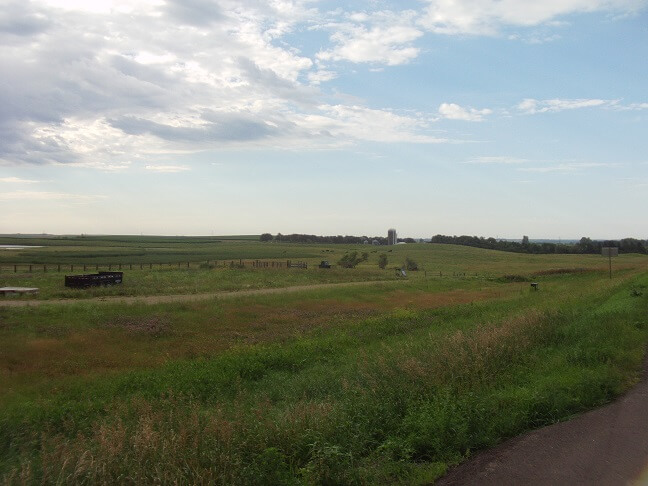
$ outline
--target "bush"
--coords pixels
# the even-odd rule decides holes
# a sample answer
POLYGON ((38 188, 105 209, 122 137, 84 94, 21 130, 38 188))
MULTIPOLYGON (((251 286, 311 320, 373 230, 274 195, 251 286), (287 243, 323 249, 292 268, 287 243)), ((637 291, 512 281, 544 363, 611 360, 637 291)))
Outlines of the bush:
POLYGON ((378 261, 378 265, 380 269, 385 269, 388 263, 388 259, 386 254, 381 254, 379 257, 378 261))
POLYGON ((359 257, 357 252, 351 252, 353 253, 348 253, 343 256, 338 262, 339 265, 344 268, 355 268, 356 265, 365 260, 361 257, 359 257))
POLYGON ((411 271, 416 271, 419 269, 417 263, 408 257, 407 257, 405 261, 405 266, 406 270, 411 271))

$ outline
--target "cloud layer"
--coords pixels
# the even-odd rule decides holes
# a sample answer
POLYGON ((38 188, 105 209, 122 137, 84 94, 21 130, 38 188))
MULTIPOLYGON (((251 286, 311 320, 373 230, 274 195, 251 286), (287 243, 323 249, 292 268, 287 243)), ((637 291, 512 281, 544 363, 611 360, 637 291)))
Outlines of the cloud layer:
MULTIPOLYGON (((139 161, 156 168, 155 158, 165 154, 184 153, 226 147, 331 147, 363 141, 384 142, 437 143, 451 139, 435 136, 431 126, 435 120, 482 121, 494 113, 492 109, 467 107, 451 102, 442 102, 436 114, 400 112, 389 107, 364 105, 360 99, 346 104, 324 86, 338 77, 343 64, 368 64, 378 68, 412 63, 423 50, 417 43, 426 35, 445 34, 497 35, 505 26, 527 27, 548 24, 567 14, 596 11, 631 13, 647 4, 642 0, 566 0, 561 2, 501 1, 489 0, 427 1, 420 10, 322 10, 317 2, 308 0, 278 0, 269 2, 222 0, 160 0, 83 2, 79 0, 45 0, 29 2, 9 0, 0 12, 0 70, 4 73, 0 89, 0 163, 5 165, 28 164, 77 164, 109 169, 121 169, 139 161), (293 34, 309 32, 322 42, 311 52, 293 43, 293 34)), ((530 114, 615 104, 609 100, 537 100, 529 98, 519 103, 518 112, 530 114)), ((644 104, 636 103, 626 109, 641 110, 644 104)))

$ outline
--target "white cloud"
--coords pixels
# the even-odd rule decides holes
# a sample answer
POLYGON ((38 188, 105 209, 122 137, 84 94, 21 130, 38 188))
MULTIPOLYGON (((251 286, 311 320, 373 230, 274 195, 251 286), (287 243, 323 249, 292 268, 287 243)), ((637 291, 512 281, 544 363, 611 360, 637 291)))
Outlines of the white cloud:
POLYGON ((0 179, 0 183, 9 183, 26 184, 30 184, 37 183, 40 181, 24 179, 16 177, 1 177, 0 179))
POLYGON ((553 99, 545 100, 525 99, 517 105, 517 109, 526 114, 533 114, 540 113, 555 112, 585 108, 600 107, 612 107, 616 105, 619 100, 589 99, 553 99))
POLYGON ((492 110, 488 109, 484 109, 480 110, 472 108, 468 108, 452 103, 442 103, 437 111, 442 118, 453 120, 474 121, 482 121, 485 116, 492 114, 492 110))
POLYGON ((389 11, 382 11, 370 14, 364 13, 353 13, 348 16, 348 22, 342 23, 332 23, 327 26, 335 31, 331 36, 331 40, 337 45, 333 48, 321 50, 317 55, 318 59, 329 61, 348 61, 358 63, 379 63, 389 65, 397 65, 406 63, 418 56, 419 49, 412 46, 412 42, 422 36, 424 32, 412 25, 416 14, 412 11, 405 11, 396 13, 389 11))
MULTIPOLYGON (((0 12, 0 68, 4 81, 0 94, 0 165, 72 164, 112 171, 147 165, 156 166, 160 156, 232 147, 321 147, 361 140, 386 140, 408 142, 441 142, 431 132, 432 115, 370 109, 362 101, 345 99, 343 93, 323 91, 327 83, 339 76, 336 61, 367 63, 372 71, 410 62, 421 53, 415 42, 424 35, 424 25, 435 30, 465 25, 460 31, 497 29, 501 25, 554 25, 562 13, 589 10, 631 11, 632 2, 592 0, 591 7, 577 1, 528 3, 523 9, 511 0, 451 0, 428 1, 424 19, 436 14, 434 24, 420 23, 421 11, 368 10, 375 2, 367 3, 367 11, 319 13, 311 0, 278 0, 270 2, 251 0, 145 0, 141 1, 111 0, 88 2, 77 0, 7 0, 0 12), (328 32, 329 38, 318 53, 307 56, 293 39, 308 29, 328 32)), ((434 116, 452 120, 481 121, 493 112, 444 102, 434 116)), ((578 103, 612 102, 601 100, 527 100, 520 106, 523 113, 577 108, 578 103)), ((637 110, 646 108, 641 103, 626 107, 637 110)))
POLYGON ((637 111, 644 110, 648 109, 648 103, 643 102, 645 103, 633 103, 626 105, 622 105, 620 104, 615 106, 616 109, 626 111, 637 111))
POLYGON ((617 13, 633 13, 646 6, 645 0, 550 0, 546 1, 528 0, 426 0, 428 5, 423 16, 420 20, 420 24, 432 32, 443 34, 497 35, 504 27, 531 27, 543 25, 554 25, 559 17, 571 14, 599 11, 617 13))
POLYGON ((401 115, 388 110, 371 109, 360 106, 332 105, 321 105, 319 109, 320 113, 306 115, 298 123, 306 128, 310 137, 319 136, 329 137, 333 143, 346 143, 358 140, 381 142, 444 143, 450 140, 432 136, 427 133, 430 120, 421 114, 409 115, 401 115))
POLYGON ((41 164, 73 164, 108 171, 125 170, 135 164, 156 166, 160 156, 226 147, 316 147, 340 145, 331 133, 342 134, 345 142, 379 139, 381 133, 389 140, 437 142, 441 140, 429 135, 429 117, 422 115, 397 115, 389 110, 370 110, 357 100, 330 108, 318 86, 337 77, 337 72, 321 61, 345 60, 393 65, 409 61, 420 52, 412 43, 424 33, 414 25, 416 11, 336 13, 326 26, 310 0, 284 0, 273 2, 219 0, 212 2, 175 0, 134 2, 106 0, 92 4, 75 0, 49 0, 29 2, 11 1, 3 13, 13 37, 0 52, 0 67, 6 80, 0 93, 0 130, 0 165, 41 164), (302 25, 332 29, 332 45, 318 53, 321 60, 305 57, 284 38, 302 25), (17 32, 25 41, 15 42, 17 32), (357 113, 371 114, 366 119, 357 113))
POLYGON ((191 169, 187 166, 167 165, 145 165, 145 169, 150 171, 164 173, 174 173, 188 171, 191 169))
POLYGON ((335 79, 338 75, 336 72, 328 70, 323 69, 319 69, 319 70, 309 73, 308 76, 309 81, 313 84, 316 85, 335 79))

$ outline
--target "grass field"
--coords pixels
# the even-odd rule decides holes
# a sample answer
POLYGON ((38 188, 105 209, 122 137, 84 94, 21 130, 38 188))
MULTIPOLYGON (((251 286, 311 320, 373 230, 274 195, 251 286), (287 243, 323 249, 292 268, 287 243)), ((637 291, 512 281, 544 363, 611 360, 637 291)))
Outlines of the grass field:
MULTIPOLYGON (((0 308, 0 479, 7 484, 33 483, 350 484, 429 484, 449 466, 476 451, 526 430, 554 422, 611 400, 635 382, 648 337, 648 257, 625 254, 614 261, 614 279, 608 279, 606 260, 593 255, 522 255, 443 245, 420 244, 389 247, 263 244, 252 240, 160 240, 120 237, 99 239, 13 253, 22 263, 55 262, 54 254, 81 263, 101 263, 112 244, 122 256, 144 244, 163 249, 144 255, 155 263, 175 252, 196 266, 127 271, 121 287, 73 292, 62 287, 62 273, 13 273, 7 265, 0 275, 0 284, 41 287, 40 306, 0 308), (97 300, 110 295, 148 296, 266 288, 368 280, 367 285, 172 303, 136 302, 128 304, 97 300), (308 260, 309 269, 200 268, 199 261, 237 259, 308 260), (319 270, 312 265, 325 258, 334 262, 348 251, 369 251, 369 259, 354 269, 319 270), (409 256, 422 269, 399 279, 392 270, 409 256), (388 254, 388 270, 377 268, 378 254, 388 254), (528 286, 531 279, 541 285, 537 293, 528 286), (59 304, 61 298, 78 302, 59 304)), ((4 264, 16 262, 8 251, 1 254, 4 264)))

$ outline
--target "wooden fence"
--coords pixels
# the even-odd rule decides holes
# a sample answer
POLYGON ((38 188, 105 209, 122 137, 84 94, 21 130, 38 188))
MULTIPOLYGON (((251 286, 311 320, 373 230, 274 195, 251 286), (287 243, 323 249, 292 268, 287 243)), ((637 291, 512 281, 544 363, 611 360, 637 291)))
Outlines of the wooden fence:
POLYGON ((249 260, 237 259, 239 260, 212 260, 196 262, 150 263, 110 263, 102 264, 98 263, 88 264, 27 264, 23 263, 17 264, 0 264, 0 273, 31 273, 40 272, 44 273, 53 272, 62 272, 69 273, 105 270, 109 271, 118 270, 146 270, 176 268, 181 269, 240 268, 270 269, 289 268, 309 268, 306 262, 281 261, 249 260))

